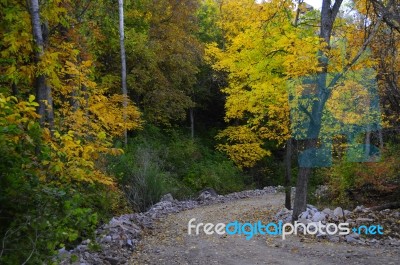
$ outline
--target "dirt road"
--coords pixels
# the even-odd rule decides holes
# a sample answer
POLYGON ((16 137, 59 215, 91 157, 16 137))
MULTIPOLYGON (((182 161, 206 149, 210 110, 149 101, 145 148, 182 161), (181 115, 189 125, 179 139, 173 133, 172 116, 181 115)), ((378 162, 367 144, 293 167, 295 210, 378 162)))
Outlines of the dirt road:
POLYGON ((319 241, 311 236, 288 236, 287 240, 282 240, 281 236, 258 235, 247 241, 244 235, 206 235, 202 232, 198 235, 188 235, 187 228, 190 219, 196 218, 195 223, 227 223, 237 220, 243 222, 252 222, 260 220, 264 223, 272 222, 274 214, 283 206, 283 194, 277 193, 255 198, 245 199, 236 201, 197 208, 166 217, 158 222, 155 229, 147 232, 134 254, 129 264, 197 264, 201 265, 222 264, 234 265, 275 264, 297 265, 302 264, 369 264, 374 265, 381 264, 390 265, 400 264, 400 249, 395 247, 375 247, 352 245, 345 243, 333 243, 326 240, 319 241))

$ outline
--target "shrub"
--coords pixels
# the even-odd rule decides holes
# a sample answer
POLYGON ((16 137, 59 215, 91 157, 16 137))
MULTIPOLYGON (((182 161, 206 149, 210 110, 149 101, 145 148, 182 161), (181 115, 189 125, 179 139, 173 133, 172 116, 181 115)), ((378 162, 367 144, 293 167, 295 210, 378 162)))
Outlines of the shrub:
POLYGON ((374 204, 379 203, 379 198, 383 198, 388 195, 399 189, 399 177, 400 161, 398 153, 399 148, 395 146, 382 150, 381 160, 376 162, 367 162, 361 163, 347 162, 345 157, 342 161, 337 161, 331 169, 325 171, 329 177, 329 184, 334 202, 350 205, 362 203, 363 204, 374 204))
POLYGON ((198 139, 194 140, 182 134, 180 130, 172 129, 164 131, 148 125, 143 131, 129 141, 129 146, 123 155, 109 158, 109 169, 118 179, 121 186, 134 209, 143 211, 158 201, 163 194, 170 193, 176 198, 181 199, 196 196, 198 191, 210 186, 220 193, 227 193, 244 189, 245 178, 235 165, 222 154, 205 145, 198 139))
MULTIPOLYGON (((28 102, 20 101, 13 97, 5 97, 0 93, 0 247, 0 264, 21 264, 28 261, 32 264, 41 264, 55 254, 57 249, 64 247, 68 248, 73 246, 83 238, 92 237, 94 230, 98 223, 104 221, 112 215, 112 211, 119 208, 120 197, 117 192, 110 193, 106 186, 95 182, 66 181, 49 168, 43 161, 48 160, 51 155, 64 156, 62 152, 50 154, 51 148, 44 142, 43 131, 37 121, 37 115, 34 110, 37 105, 34 101, 34 97, 30 97, 28 102)), ((64 163, 66 171, 74 167, 64 163)), ((60 170, 58 174, 67 174, 60 170)))

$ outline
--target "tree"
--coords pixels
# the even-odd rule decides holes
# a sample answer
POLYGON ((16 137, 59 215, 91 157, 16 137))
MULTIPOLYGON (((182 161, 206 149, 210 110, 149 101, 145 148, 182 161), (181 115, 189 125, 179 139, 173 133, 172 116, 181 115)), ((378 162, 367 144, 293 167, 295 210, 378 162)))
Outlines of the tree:
MULTIPOLYGON (((121 64, 121 72, 122 90, 122 94, 124 98, 123 103, 124 111, 123 109, 123 113, 124 127, 127 118, 126 111, 128 95, 127 88, 127 84, 126 61, 126 57, 124 39, 124 14, 123 7, 124 3, 123 0, 118 0, 119 6, 119 26, 120 42, 121 64)), ((127 129, 125 127, 124 134, 124 141, 125 147, 127 147, 128 141, 127 129)))
POLYGON ((32 0, 28 2, 30 6, 30 14, 32 26, 32 30, 33 38, 35 45, 35 58, 37 70, 35 83, 37 102, 38 100, 39 104, 37 111, 40 116, 40 122, 43 127, 46 121, 47 121, 50 128, 53 129, 54 123, 54 116, 53 107, 52 92, 49 86, 46 81, 46 77, 43 71, 44 70, 39 68, 45 66, 41 64, 44 54, 44 42, 42 30, 42 26, 40 18, 40 11, 39 4, 38 0, 32 0))
POLYGON ((332 5, 330 0, 323 0, 321 12, 320 31, 319 35, 322 45, 327 48, 319 50, 319 70, 315 79, 315 90, 313 93, 314 99, 310 110, 302 108, 309 118, 308 125, 306 129, 305 151, 303 151, 303 161, 307 162, 304 164, 300 163, 296 187, 296 193, 293 212, 293 220, 297 220, 299 214, 306 209, 307 195, 307 188, 313 165, 313 161, 318 155, 318 147, 324 109, 325 105, 338 81, 341 78, 357 63, 379 28, 380 22, 370 25, 371 30, 368 35, 363 38, 361 44, 355 45, 355 52, 350 52, 345 62, 344 66, 336 68, 339 73, 335 74, 332 78, 328 78, 329 69, 335 69, 335 62, 334 57, 328 55, 333 54, 331 48, 331 39, 334 27, 335 21, 339 12, 340 7, 343 1, 338 0, 332 5))
MULTIPOLYGON (((329 64, 328 58, 324 51, 320 50, 321 56, 319 60, 319 64, 321 69, 317 74, 318 75, 316 87, 317 86, 316 96, 318 94, 318 100, 315 100, 312 106, 312 110, 310 114, 310 122, 307 131, 307 140, 305 145, 305 149, 315 149, 317 146, 318 137, 321 127, 321 123, 324 105, 329 97, 329 92, 326 85, 327 81, 328 66, 329 64)), ((330 41, 335 20, 343 0, 336 0, 333 6, 331 6, 331 0, 323 0, 321 12, 320 37, 322 42, 327 45, 329 50, 330 41)), ((300 166, 297 179, 296 192, 293 213, 294 220, 296 220, 299 214, 306 209, 307 193, 307 188, 310 172, 311 174, 311 167, 300 166)))
POLYGON ((166 125, 184 120, 187 116, 187 111, 194 107, 195 104, 192 99, 196 82, 196 75, 199 70, 198 68, 201 63, 202 52, 203 48, 195 34, 198 30, 196 12, 199 5, 199 0, 180 1, 174 0, 166 0, 162 1, 151 1, 149 8, 152 16, 149 22, 149 44, 155 56, 153 72, 148 84, 144 88, 141 103, 149 120, 156 123, 166 125))
POLYGON ((258 4, 248 0, 240 1, 225 1, 221 4, 219 25, 223 34, 223 45, 211 44, 207 46, 206 54, 214 69, 226 72, 228 76, 228 85, 222 91, 227 94, 225 107, 226 111, 225 119, 231 125, 219 134, 217 138, 227 140, 217 148, 226 152, 235 163, 242 167, 251 167, 259 160, 271 152, 265 149, 265 141, 272 141, 281 146, 290 136, 288 95, 287 82, 292 78, 316 72, 318 67, 315 55, 319 48, 318 37, 313 34, 313 29, 304 29, 293 25, 294 15, 291 1, 271 1, 258 4), (299 56, 302 60, 298 60, 299 56))

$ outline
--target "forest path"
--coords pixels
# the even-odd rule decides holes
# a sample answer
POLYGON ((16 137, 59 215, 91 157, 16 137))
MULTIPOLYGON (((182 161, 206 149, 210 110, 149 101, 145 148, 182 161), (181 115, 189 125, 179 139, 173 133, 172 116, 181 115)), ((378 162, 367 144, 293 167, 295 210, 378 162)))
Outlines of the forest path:
POLYGON ((305 237, 290 235, 285 241, 279 236, 257 235, 247 241, 244 235, 205 235, 203 230, 199 235, 188 235, 187 230, 189 219, 196 218, 193 224, 204 223, 227 223, 237 220, 241 222, 252 222, 260 220, 265 224, 271 221, 275 213, 283 207, 284 193, 268 194, 268 195, 201 207, 170 215, 157 222, 154 229, 147 232, 133 255, 129 264, 205 264, 209 265, 214 264, 243 265, 252 264, 285 264, 289 265, 310 264, 369 264, 374 265, 381 264, 392 265, 400 263, 400 252, 398 248, 390 247, 375 247, 352 245, 345 243, 333 243, 326 240, 317 241, 309 236, 305 237))

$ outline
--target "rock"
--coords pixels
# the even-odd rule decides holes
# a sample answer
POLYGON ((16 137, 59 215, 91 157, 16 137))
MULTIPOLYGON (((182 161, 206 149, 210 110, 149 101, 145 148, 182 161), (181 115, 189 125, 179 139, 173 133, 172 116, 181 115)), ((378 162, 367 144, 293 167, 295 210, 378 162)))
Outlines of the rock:
POLYGON ((340 207, 338 207, 333 211, 333 215, 340 218, 341 217, 343 217, 343 209, 340 207))
POLYGON ((293 212, 291 211, 286 208, 283 208, 274 216, 278 217, 283 216, 287 214, 293 212))
POLYGON ((200 201, 204 201, 212 198, 211 194, 207 191, 203 192, 199 195, 199 196, 197 200, 200 201))
MULTIPOLYGON (((211 189, 205 189, 199 195, 199 200, 194 200, 180 201, 174 200, 171 194, 167 194, 162 197, 161 201, 151 207, 147 212, 127 214, 112 218, 109 223, 102 226, 96 230, 97 242, 100 246, 100 252, 93 252, 88 250, 89 241, 85 240, 73 250, 69 252, 61 249, 59 252, 71 255, 77 255, 79 262, 89 265, 96 264, 123 264, 127 261, 140 240, 144 229, 154 229, 155 220, 168 214, 198 207, 204 205, 209 205, 217 203, 227 203, 242 198, 249 198, 274 193, 276 193, 277 187, 265 187, 261 190, 250 190, 232 193, 227 195, 217 195, 215 191, 211 189)), ((300 215, 299 223, 308 224, 312 222, 321 222, 325 224, 328 222, 339 222, 343 221, 343 215, 346 216, 346 222, 350 223, 350 227, 357 227, 357 224, 368 224, 373 221, 380 224, 385 227, 385 234, 382 239, 380 237, 365 241, 357 234, 351 234, 346 236, 317 234, 316 238, 326 238, 331 242, 345 242, 361 244, 373 244, 390 245, 396 247, 400 246, 400 229, 397 222, 400 218, 400 214, 399 210, 395 210, 371 211, 361 206, 356 207, 353 212, 347 211, 339 207, 334 210, 327 208, 320 212, 314 205, 307 205, 307 210, 300 215), (387 235, 393 236, 388 238, 387 235)), ((292 212, 285 208, 281 208, 274 217, 285 222, 290 222, 292 218, 292 212)))
POLYGON ((167 194, 166 194, 162 196, 160 201, 163 202, 165 201, 170 202, 174 202, 174 200, 173 196, 169 193, 167 194))
POLYGON ((362 206, 357 206, 353 211, 353 212, 358 213, 364 212, 365 208, 365 207, 361 205, 362 206))
POLYGON ((331 209, 327 208, 325 208, 322 212, 328 215, 332 215, 333 214, 331 209))
MULTIPOLYGON (((218 195, 215 191, 215 190, 211 188, 208 188, 201 191, 199 197, 197 199, 198 201, 202 201, 213 200, 218 197, 218 195)), ((244 194, 244 193, 237 194, 236 192, 235 196, 238 198, 243 198, 244 194)))
POLYGON ((374 238, 374 239, 369 240, 366 242, 373 244, 379 243, 379 241, 378 240, 374 238))
POLYGON ((364 218, 360 217, 356 219, 356 222, 359 223, 369 222, 373 222, 374 220, 370 218, 364 218))
POLYGON ((88 246, 86 245, 80 245, 75 248, 80 252, 84 252, 88 250, 88 246))
POLYGON ((81 244, 83 245, 87 245, 92 241, 89 239, 87 239, 83 241, 82 242, 81 244))
POLYGON ((65 250, 65 247, 64 247, 58 250, 58 258, 61 259, 66 259, 71 255, 69 251, 65 250))
POLYGON ((357 233, 350 233, 352 234, 347 235, 356 239, 359 239, 360 237, 361 236, 357 233))
POLYGON ((309 215, 310 216, 308 211, 306 211, 302 212, 299 216, 299 219, 309 219, 309 215))
POLYGON ((276 192, 285 192, 285 187, 284 187, 280 185, 276 187, 276 192))
POLYGON ((101 242, 106 243, 111 243, 112 241, 112 237, 108 235, 109 236, 105 236, 102 240, 101 242))
POLYGON ((313 222, 311 220, 304 218, 299 218, 298 221, 298 223, 307 224, 313 222))
POLYGON ((338 243, 340 240, 339 236, 328 236, 328 240, 331 242, 338 243))
POLYGON ((318 209, 314 206, 310 204, 307 204, 307 208, 310 209, 317 211, 318 209))
POLYGON ((400 246, 400 240, 397 240, 393 238, 389 239, 390 241, 389 240, 389 245, 396 246, 400 246))
POLYGON ((276 187, 271 186, 267 186, 263 188, 263 191, 266 191, 268 193, 276 193, 276 187))
POLYGON ((203 189, 200 193, 204 192, 206 191, 210 193, 212 197, 217 197, 218 195, 216 191, 212 188, 207 188, 203 189))
POLYGON ((282 220, 284 222, 290 222, 292 218, 292 212, 294 211, 290 210, 286 209, 288 208, 284 208, 280 210, 275 216, 278 220, 282 220))
POLYGON ((357 243, 360 241, 358 240, 353 237, 349 235, 346 235, 345 238, 346 242, 351 243, 357 243))
POLYGON ((112 265, 117 265, 121 262, 116 258, 112 257, 106 257, 105 260, 106 260, 112 265))
POLYGON ((325 214, 321 212, 317 212, 313 215, 312 220, 313 222, 317 222, 326 220, 326 214, 325 214))
POLYGON ((311 222, 311 221, 307 224, 314 224, 310 226, 306 229, 312 232, 316 232, 317 231, 318 223, 316 222, 311 222))

